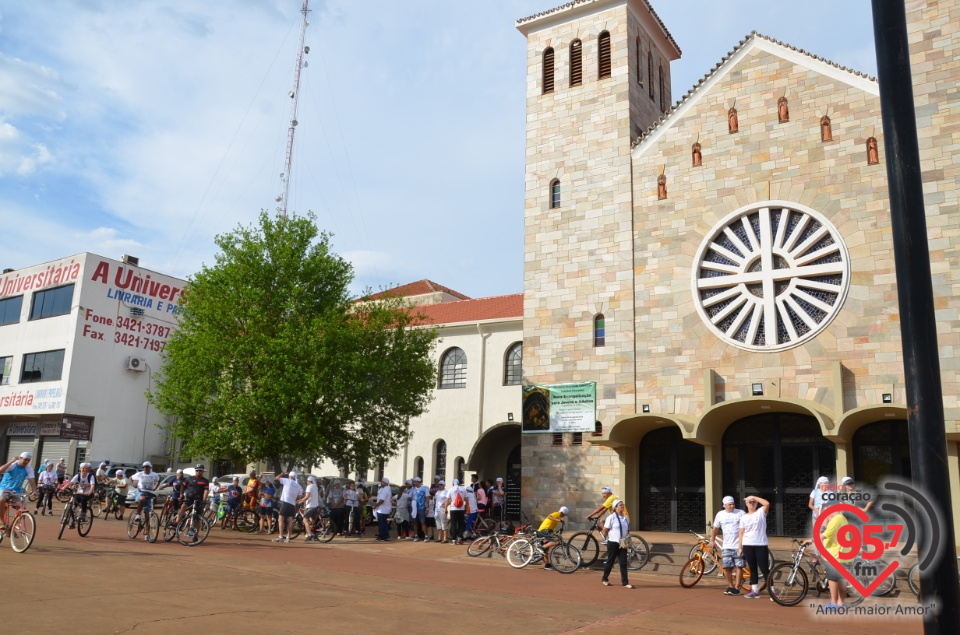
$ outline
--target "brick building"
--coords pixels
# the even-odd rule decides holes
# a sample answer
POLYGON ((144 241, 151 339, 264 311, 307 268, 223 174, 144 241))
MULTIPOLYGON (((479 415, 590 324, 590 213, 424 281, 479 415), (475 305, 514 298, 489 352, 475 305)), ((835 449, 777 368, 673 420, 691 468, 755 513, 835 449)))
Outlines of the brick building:
MULTIPOLYGON (((771 500, 770 532, 798 536, 808 519, 807 498, 820 474, 875 482, 886 474, 910 475, 903 368, 878 84, 876 80, 764 35, 752 33, 678 101, 671 94, 670 65, 682 52, 647 0, 576 0, 516 22, 528 42, 523 353, 524 383, 597 382, 598 434, 579 446, 569 434, 558 448, 552 435, 524 435, 521 447, 524 510, 537 516, 564 502, 578 518, 597 505, 599 487, 608 485, 625 498, 640 530, 699 530, 719 507, 721 496, 759 494, 771 500)), ((956 150, 960 133, 957 90, 960 5, 956 0, 907 2, 942 365, 951 478, 955 502, 960 494, 957 366, 952 356, 960 335, 956 265, 960 264, 956 150)))

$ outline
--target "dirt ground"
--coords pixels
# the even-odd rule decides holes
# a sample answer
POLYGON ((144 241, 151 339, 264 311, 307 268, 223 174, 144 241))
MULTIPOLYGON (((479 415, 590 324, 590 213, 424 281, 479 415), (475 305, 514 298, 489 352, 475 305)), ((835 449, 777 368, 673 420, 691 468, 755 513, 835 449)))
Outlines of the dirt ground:
MULTIPOLYGON (((817 599, 809 595, 801 607, 783 608, 764 597, 755 601, 723 595, 723 582, 706 579, 692 589, 680 589, 675 576, 640 573, 632 575, 633 591, 620 587, 617 572, 611 576, 614 586, 602 587, 598 569, 565 575, 535 567, 515 571, 499 558, 469 558, 464 547, 406 541, 379 543, 372 539, 338 538, 328 545, 309 543, 274 544, 268 537, 213 529, 205 544, 191 549, 174 542, 153 544, 128 539, 123 522, 97 518, 87 539, 68 531, 57 541, 58 517, 37 517, 38 535, 29 552, 16 554, 5 540, 0 549, 3 593, 0 602, 6 620, 23 620, 0 630, 19 633, 157 633, 186 632, 211 633, 375 632, 598 633, 695 633, 699 635, 765 633, 918 633, 922 630, 919 618, 868 619, 861 616, 823 617, 808 606, 817 599)), ((888 606, 918 606, 912 596, 888 602, 888 606)))

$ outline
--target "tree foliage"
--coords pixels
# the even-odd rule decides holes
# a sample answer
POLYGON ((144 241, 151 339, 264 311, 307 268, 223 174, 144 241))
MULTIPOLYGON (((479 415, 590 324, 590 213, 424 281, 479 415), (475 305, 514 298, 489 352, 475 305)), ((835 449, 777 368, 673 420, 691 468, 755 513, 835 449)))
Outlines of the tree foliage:
POLYGON ((206 267, 190 279, 183 297, 181 323, 166 345, 164 364, 150 398, 163 413, 173 416, 173 435, 184 442, 184 451, 190 455, 272 461, 275 470, 295 464, 315 464, 327 457, 342 466, 358 467, 396 454, 409 437, 409 420, 424 412, 437 376, 430 355, 437 335, 433 329, 416 327, 419 318, 398 299, 356 304, 347 290, 354 276, 350 264, 330 251, 328 234, 318 232, 313 215, 271 218, 263 211, 256 226, 240 227, 215 239, 219 249, 214 266, 206 267))

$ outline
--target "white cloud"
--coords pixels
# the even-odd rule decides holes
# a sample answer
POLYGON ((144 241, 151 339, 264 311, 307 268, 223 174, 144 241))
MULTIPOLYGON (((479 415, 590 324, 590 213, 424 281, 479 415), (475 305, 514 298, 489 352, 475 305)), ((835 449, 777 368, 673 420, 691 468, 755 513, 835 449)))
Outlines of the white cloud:
POLYGON ((31 175, 36 171, 37 167, 51 162, 54 158, 43 144, 33 144, 34 154, 20 157, 20 162, 16 170, 17 174, 21 176, 31 175))

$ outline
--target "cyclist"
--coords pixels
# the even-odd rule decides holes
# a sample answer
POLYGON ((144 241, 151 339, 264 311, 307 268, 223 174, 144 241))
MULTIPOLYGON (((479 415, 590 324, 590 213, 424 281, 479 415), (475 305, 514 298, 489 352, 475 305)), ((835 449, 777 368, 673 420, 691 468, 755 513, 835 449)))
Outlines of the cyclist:
POLYGON ((723 538, 722 561, 723 574, 729 587, 723 593, 729 595, 740 595, 740 587, 742 579, 742 569, 744 562, 739 553, 739 531, 740 521, 745 512, 735 507, 735 499, 731 496, 726 496, 722 499, 723 509, 716 514, 710 539, 707 545, 708 548, 713 548, 715 540, 721 529, 723 538))
MULTIPOLYGON (((23 482, 28 479, 35 490, 37 486, 33 468, 29 464, 32 458, 32 452, 23 452, 18 456, 0 467, 0 473, 4 474, 0 482, 0 519, 5 518, 8 501, 17 502, 23 495, 23 482)), ((10 527, 3 526, 4 532, 10 527)))
POLYGON ((564 521, 569 511, 566 506, 561 506, 558 511, 550 514, 544 519, 539 527, 536 535, 545 541, 542 546, 545 555, 544 562, 545 560, 544 569, 548 570, 552 570, 549 560, 549 553, 552 548, 559 545, 562 541, 559 535, 555 530, 558 525, 564 521))
POLYGON ((234 522, 242 507, 242 500, 243 500, 239 477, 234 477, 232 484, 228 486, 226 494, 227 512, 234 522))
POLYGON ((307 535, 304 541, 316 541, 315 524, 319 514, 319 490, 317 486, 315 477, 311 475, 307 477, 307 486, 304 495, 297 502, 298 505, 304 505, 303 519, 307 535))
MULTIPOLYGON (((183 503, 177 516, 176 525, 178 526, 186 512, 191 508, 200 516, 203 512, 203 508, 209 489, 210 485, 209 481, 205 478, 205 468, 203 464, 198 464, 195 468, 195 476, 191 477, 185 477, 183 485, 181 487, 181 495, 183 503)), ((193 536, 195 542, 198 539, 195 533, 193 536)))
MULTIPOLYGON (((135 520, 139 521, 145 503, 149 498, 151 502, 156 495, 156 491, 161 480, 161 475, 154 472, 150 461, 145 461, 142 465, 142 470, 136 474, 130 477, 130 482, 138 488, 137 501, 138 505, 135 520)), ((145 518, 145 540, 149 541, 150 531, 149 524, 150 518, 148 513, 145 518)))
MULTIPOLYGON (((84 519, 87 517, 89 500, 93 497, 97 484, 96 478, 91 470, 92 466, 88 463, 81 463, 80 468, 80 472, 71 479, 70 483, 78 485, 74 497, 74 503, 80 503, 82 509, 81 514, 84 519)), ((70 529, 74 528, 74 523, 71 521, 70 529)))
MULTIPOLYGON (((184 477, 182 469, 177 469, 174 478, 161 485, 160 489, 171 488, 169 496, 170 500, 171 510, 179 510, 182 502, 181 497, 181 491, 184 484, 184 477)), ((169 475, 165 478, 169 479, 169 475)))
POLYGON ((278 522, 279 530, 279 537, 274 542, 289 543, 295 514, 297 500, 301 497, 303 490, 296 479, 296 471, 291 471, 287 473, 280 473, 275 479, 275 485, 282 487, 280 498, 279 518, 278 522), (286 527, 286 536, 283 535, 286 527))
POLYGON ((52 515, 52 501, 57 485, 57 478, 55 470, 55 463, 49 462, 44 471, 41 472, 38 479, 40 488, 40 493, 36 510, 42 515, 46 515, 47 511, 52 515))
MULTIPOLYGON (((618 500, 618 497, 614 495, 609 487, 603 487, 601 490, 602 502, 597 508, 586 517, 588 521, 602 518, 606 512, 613 512, 611 505, 618 500)), ((624 514, 629 520, 629 513, 624 505, 624 514)))
POLYGON ((257 478, 255 470, 251 470, 249 474, 249 479, 245 491, 244 502, 244 506, 256 510, 259 493, 260 482, 257 478))
POLYGON ((120 512, 119 520, 123 520, 124 513, 126 508, 125 503, 127 497, 128 487, 128 482, 122 469, 117 469, 115 473, 114 487, 120 512))

